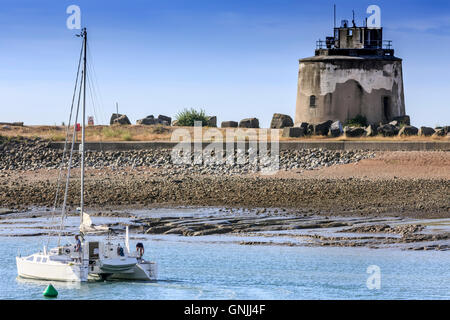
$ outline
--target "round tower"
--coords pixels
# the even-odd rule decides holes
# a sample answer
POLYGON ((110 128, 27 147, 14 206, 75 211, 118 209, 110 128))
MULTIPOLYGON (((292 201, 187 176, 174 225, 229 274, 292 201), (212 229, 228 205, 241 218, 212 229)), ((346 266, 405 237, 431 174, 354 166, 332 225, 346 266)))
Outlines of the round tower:
POLYGON ((318 40, 315 56, 299 60, 298 89, 296 108, 295 123, 307 122, 312 123, 318 123, 330 120, 338 120, 344 122, 359 115, 365 116, 368 122, 372 124, 391 121, 394 117, 405 116, 405 110, 402 71, 402 59, 395 57, 390 41, 383 41, 382 28, 373 28, 349 26, 347 21, 343 21, 341 27, 334 29, 334 37, 327 37, 325 41, 318 40))

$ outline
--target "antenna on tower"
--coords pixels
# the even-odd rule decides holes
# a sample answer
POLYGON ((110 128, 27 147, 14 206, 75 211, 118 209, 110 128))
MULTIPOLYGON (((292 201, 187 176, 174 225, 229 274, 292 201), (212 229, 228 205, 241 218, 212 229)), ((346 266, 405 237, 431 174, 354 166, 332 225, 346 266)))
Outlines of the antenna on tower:
POLYGON ((334 4, 334 28, 336 28, 336 4, 334 4))
POLYGON ((353 16, 352 21, 353 27, 356 27, 355 20, 355 13, 353 9, 352 11, 353 16))

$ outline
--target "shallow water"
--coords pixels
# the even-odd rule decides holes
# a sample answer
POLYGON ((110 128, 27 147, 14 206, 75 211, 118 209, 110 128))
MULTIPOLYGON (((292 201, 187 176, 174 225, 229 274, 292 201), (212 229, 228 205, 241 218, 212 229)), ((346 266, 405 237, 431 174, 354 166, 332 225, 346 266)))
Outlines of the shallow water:
MULTIPOLYGON (((58 299, 450 299, 450 253, 437 251, 427 252, 404 251, 392 249, 342 248, 324 248, 261 246, 243 246, 228 242, 183 241, 183 237, 173 237, 157 236, 146 240, 146 257, 158 262, 159 274, 157 282, 95 282, 76 284, 53 283, 60 293, 58 299), (369 265, 378 265, 381 269, 381 288, 377 290, 369 290, 365 284, 369 275, 365 272, 369 265)), ((40 237, 24 237, 22 238, 1 238, 2 244, 0 248, 0 271, 2 275, 0 282, 0 299, 43 299, 42 292, 48 283, 18 279, 14 259, 19 249, 24 254, 38 250, 47 239, 40 237)))
MULTIPOLYGON (((238 245, 241 240, 258 241, 264 238, 229 235, 217 235, 194 237, 186 237, 174 235, 153 235, 131 234, 131 247, 138 241, 146 243, 146 259, 158 262, 158 282, 92 282, 80 284, 53 283, 59 292, 58 299, 450 299, 450 255, 448 251, 403 251, 397 248, 377 249, 346 247, 316 247, 265 245, 238 245), (369 275, 366 271, 369 265, 378 265, 381 270, 381 289, 369 290, 365 284, 369 275)), ((48 225, 49 219, 45 218, 20 219, 3 219, 0 223, 3 230, 0 234, 0 271, 2 275, 0 282, 0 299, 43 299, 42 293, 48 283, 17 278, 15 258, 19 251, 23 256, 41 250, 48 238, 43 236, 7 237, 8 233, 25 234, 34 230, 26 227, 48 225)), ((172 210, 165 211, 152 210, 151 215, 186 216, 186 210, 172 210)), ((123 218, 95 218, 96 223, 127 221, 123 218)), ((78 217, 70 217, 67 222, 68 230, 75 229, 78 222, 78 217)), ((211 209, 197 211, 201 214, 212 214, 211 209)), ((50 240, 50 247, 57 242, 53 236, 50 240)), ((64 243, 73 241, 70 237, 62 239, 64 243)), ((277 237, 270 239, 276 244, 277 237)), ((139 212, 139 216, 150 212, 139 212)))

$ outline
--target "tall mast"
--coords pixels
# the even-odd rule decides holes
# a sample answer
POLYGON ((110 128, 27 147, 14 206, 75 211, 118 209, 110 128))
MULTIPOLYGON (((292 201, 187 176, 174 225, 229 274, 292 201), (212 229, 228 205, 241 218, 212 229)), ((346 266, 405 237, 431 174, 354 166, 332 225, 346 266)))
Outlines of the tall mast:
POLYGON ((81 154, 82 152, 81 159, 81 194, 80 199, 81 203, 80 205, 81 209, 80 216, 80 226, 83 222, 84 202, 84 182, 85 160, 85 126, 86 92, 86 81, 87 67, 86 69, 87 61, 87 33, 86 28, 83 28, 82 34, 84 38, 84 43, 83 66, 83 98, 82 121, 82 133, 81 154))

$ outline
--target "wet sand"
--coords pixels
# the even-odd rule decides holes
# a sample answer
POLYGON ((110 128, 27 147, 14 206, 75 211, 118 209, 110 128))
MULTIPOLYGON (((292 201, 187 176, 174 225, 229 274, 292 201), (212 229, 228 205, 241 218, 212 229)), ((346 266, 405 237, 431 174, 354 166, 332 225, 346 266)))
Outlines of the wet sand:
MULTIPOLYGON (((135 168, 120 168, 88 169, 86 176, 86 194, 85 199, 87 207, 117 209, 183 206, 204 206, 246 208, 280 208, 291 209, 301 214, 308 213, 325 216, 334 215, 371 217, 386 216, 420 218, 450 218, 450 157, 448 152, 383 152, 370 159, 364 159, 356 163, 330 166, 314 170, 298 170, 280 171, 274 175, 250 174, 229 176, 223 175, 170 174, 163 169, 143 167, 135 168)), ((41 169, 34 171, 21 171, 7 170, 0 172, 0 207, 18 210, 26 210, 32 206, 53 207, 58 169, 41 169)), ((76 207, 79 202, 79 169, 74 168, 69 191, 69 205, 76 207)))
MULTIPOLYGON (((121 211, 93 211, 89 212, 95 224, 108 226, 113 234, 120 235, 125 233, 125 226, 129 227, 131 238, 135 240, 157 235, 164 237, 188 237, 208 242, 232 242, 242 245, 305 246, 315 246, 387 248, 395 248, 403 250, 434 250, 445 251, 450 250, 450 219, 417 219, 394 217, 365 217, 319 216, 311 214, 299 214, 292 210, 272 209, 254 209, 242 210, 219 208, 174 208, 168 209, 135 210, 121 211)), ((15 237, 30 237, 57 234, 59 219, 46 210, 37 208, 29 212, 4 214, 0 219, 0 236, 15 237)), ((66 221, 64 235, 71 236, 77 233, 79 220, 76 212, 72 212, 66 221)))

